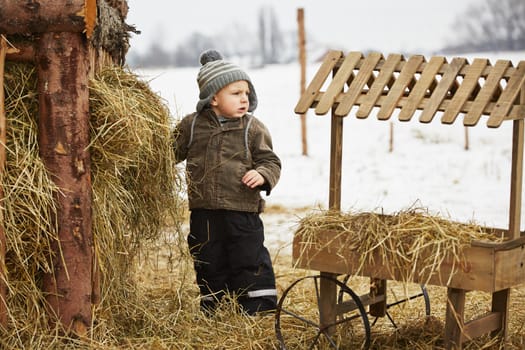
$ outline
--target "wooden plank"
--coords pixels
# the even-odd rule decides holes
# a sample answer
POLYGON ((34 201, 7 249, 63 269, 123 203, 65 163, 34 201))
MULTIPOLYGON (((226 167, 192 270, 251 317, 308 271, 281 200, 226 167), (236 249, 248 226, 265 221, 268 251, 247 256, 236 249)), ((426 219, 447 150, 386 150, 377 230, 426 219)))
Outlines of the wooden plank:
POLYGON ((352 74, 357 64, 362 57, 362 54, 359 52, 350 52, 344 59, 342 64, 337 70, 335 75, 323 96, 319 102, 315 109, 315 114, 319 115, 323 115, 327 113, 333 106, 336 96, 344 90, 344 86, 347 82, 352 74))
POLYGON ((508 329, 508 315, 510 300, 510 289, 505 289, 496 292, 492 294, 492 304, 491 311, 496 312, 501 314, 501 328, 494 330, 491 334, 492 337, 500 335, 504 343, 507 339, 508 329))
POLYGON ((383 120, 389 119, 397 105, 398 102, 403 95, 407 86, 411 81, 414 75, 421 64, 424 60, 424 57, 420 55, 415 55, 410 57, 408 61, 404 66, 391 89, 388 94, 387 97, 378 113, 378 119, 383 120))
POLYGON ((461 341, 462 343, 479 337, 495 330, 501 329, 502 323, 502 314, 499 312, 490 312, 478 318, 465 323, 463 327, 463 333, 461 341))
POLYGON ((363 88, 373 74, 373 72, 378 62, 383 58, 382 54, 378 53, 370 53, 365 59, 356 77, 349 86, 348 91, 344 96, 342 101, 337 107, 335 111, 335 115, 340 116, 346 116, 350 111, 359 95, 361 95, 363 88))
MULTIPOLYGON (((360 301, 364 307, 365 306, 371 305, 383 302, 386 302, 386 294, 376 295, 365 294, 359 296, 360 301)), ((350 312, 354 310, 359 309, 357 303, 352 299, 337 303, 337 314, 339 315, 350 312)))
POLYGON ((428 91, 432 91, 431 88, 432 84, 435 83, 435 76, 445 61, 445 58, 441 56, 434 56, 430 60, 423 70, 420 78, 411 92, 400 112, 399 117, 399 121, 407 121, 411 119, 414 113, 427 92, 428 91))
POLYGON ((420 117, 420 122, 425 123, 431 122, 440 105, 446 97, 448 92, 450 88, 456 80, 457 75, 466 62, 466 58, 459 58, 457 57, 452 60, 452 62, 446 66, 445 72, 442 77, 434 91, 429 99, 426 107, 423 111, 420 117))
MULTIPOLYGON (((510 120, 521 120, 525 118, 525 105, 514 105, 508 115, 503 119, 507 121, 510 120)), ((474 102, 470 101, 466 101, 461 111, 462 113, 466 113, 471 110, 474 102)), ((486 106, 483 114, 489 115, 491 111, 495 108, 495 102, 489 102, 486 106)), ((451 101, 452 100, 444 100, 439 107, 438 111, 444 112, 448 107, 451 101)), ((386 99, 386 96, 379 96, 374 104, 374 107, 381 107, 386 99)), ((397 104, 399 108, 403 108, 405 105, 408 97, 401 97, 397 104)), ((421 110, 425 108, 428 104, 428 99, 423 99, 419 104, 417 109, 421 110)), ((360 105, 365 99, 367 95, 362 95, 357 98, 356 105, 360 105)), ((316 106, 317 100, 324 94, 321 91, 312 104, 312 106, 316 106)), ((336 104, 343 100, 341 95, 336 98, 336 104)))
POLYGON ((356 117, 361 118, 366 118, 370 113, 376 102, 383 92, 386 87, 390 88, 389 84, 393 79, 393 74, 396 67, 404 56, 397 54, 390 54, 380 69, 378 76, 374 82, 370 89, 366 95, 364 95, 364 99, 358 99, 360 106, 356 113, 356 117))
POLYGON ((301 114, 306 113, 315 99, 324 83, 338 62, 338 61, 343 55, 342 51, 329 51, 324 58, 323 62, 310 83, 305 92, 301 97, 296 106, 294 110, 296 114, 301 114))
POLYGON ((497 102, 495 110, 492 113, 488 121, 487 122, 487 126, 497 128, 495 127, 499 127, 504 118, 513 106, 514 102, 518 96, 525 82, 525 61, 521 61, 518 65, 517 70, 513 73, 503 91, 500 97, 497 102))
POLYGON ((511 250, 500 250, 495 252, 494 261, 494 290, 500 290, 508 288, 512 286, 516 286, 523 282, 522 276, 525 274, 525 250, 519 246, 511 250))
POLYGON ((464 125, 469 126, 473 126, 477 124, 486 107, 492 99, 492 97, 496 92, 500 86, 500 82, 511 63, 509 60, 498 60, 495 65, 490 71, 481 89, 478 93, 472 105, 469 109, 464 119, 464 125))
POLYGON ((445 124, 452 124, 456 119, 466 101, 467 101, 478 84, 481 74, 488 63, 488 59, 482 59, 476 58, 468 68, 461 84, 452 99, 448 107, 442 117, 441 122, 445 124))

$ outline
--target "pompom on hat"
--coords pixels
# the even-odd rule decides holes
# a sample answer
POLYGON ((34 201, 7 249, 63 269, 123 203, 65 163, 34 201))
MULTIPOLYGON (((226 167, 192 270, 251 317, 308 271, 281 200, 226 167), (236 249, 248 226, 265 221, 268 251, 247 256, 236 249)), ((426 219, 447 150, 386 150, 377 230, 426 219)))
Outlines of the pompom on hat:
POLYGON ((250 92, 248 97, 249 101, 249 107, 248 111, 251 112, 257 108, 257 97, 252 83, 248 75, 239 67, 232 63, 225 61, 220 53, 215 50, 212 49, 202 52, 199 59, 201 67, 197 76, 197 82, 200 90, 198 103, 196 108, 197 112, 202 111, 208 105, 215 94, 225 86, 233 82, 243 80, 247 81, 249 86, 250 92))

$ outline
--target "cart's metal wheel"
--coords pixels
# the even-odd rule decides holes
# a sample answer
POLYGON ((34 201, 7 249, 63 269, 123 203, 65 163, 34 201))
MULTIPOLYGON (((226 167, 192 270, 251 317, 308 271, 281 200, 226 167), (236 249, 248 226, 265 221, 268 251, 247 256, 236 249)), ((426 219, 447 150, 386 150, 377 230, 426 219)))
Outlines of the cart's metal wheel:
POLYGON ((275 326, 276 336, 281 349, 337 349, 341 348, 368 349, 370 345, 370 327, 366 310, 358 296, 343 283, 335 278, 327 276, 316 275, 301 278, 292 283, 283 293, 279 300, 275 316, 275 326), (345 298, 353 301, 354 309, 342 309, 338 305, 334 305, 338 311, 336 321, 330 325, 320 326, 320 307, 321 303, 320 284, 323 279, 336 284, 336 287, 345 298))
MULTIPOLYGON (((419 285, 420 292, 411 295, 405 296, 400 299, 396 297, 392 299, 395 300, 389 303, 393 296, 394 295, 387 295, 386 316, 394 327, 398 329, 398 327, 392 315, 388 310, 395 306, 399 306, 407 302, 411 301, 415 299, 422 298, 424 304, 425 316, 429 317, 431 313, 430 298, 427 289, 425 285, 419 285)), ((338 297, 338 305, 344 302, 346 295, 342 290, 339 290, 338 297)), ((349 278, 350 280, 351 275, 347 275, 341 280, 349 289, 348 283, 349 278)), ((372 323, 373 327, 379 318, 380 317, 376 317, 372 323)))

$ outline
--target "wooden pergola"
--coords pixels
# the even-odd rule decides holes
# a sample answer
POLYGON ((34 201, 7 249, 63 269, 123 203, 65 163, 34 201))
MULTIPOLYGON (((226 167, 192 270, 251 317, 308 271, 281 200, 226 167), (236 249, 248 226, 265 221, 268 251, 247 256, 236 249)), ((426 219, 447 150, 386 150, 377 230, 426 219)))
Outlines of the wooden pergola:
MULTIPOLYGON (((60 192, 56 193, 57 211, 58 242, 54 242, 53 273, 45 274, 43 287, 53 325, 60 324, 64 332, 84 336, 92 324, 92 306, 100 301, 99 279, 95 262, 92 231, 91 165, 89 147, 89 100, 88 79, 98 67, 108 64, 122 64, 128 47, 128 32, 134 29, 124 23, 128 8, 126 0, 45 0, 41 1, 17 0, 0 0, 0 79, 3 74, 5 60, 28 62, 35 65, 38 79, 39 119, 38 131, 40 155, 60 192)), ((0 326, 6 327, 5 243, 5 233, 0 229, 0 270, 2 274, 0 282, 0 326)), ((4 171, 5 157, 5 120, 3 79, 0 80, 0 171, 4 171)))
MULTIPOLYGON (((507 239, 502 243, 472 242, 465 252, 464 269, 452 268, 457 265, 450 261, 443 262, 429 283, 447 287, 448 297, 444 336, 446 349, 461 348, 464 342, 487 333, 500 334, 506 339, 511 288, 525 282, 524 253, 525 237, 520 233, 525 107, 525 61, 521 61, 515 68, 509 60, 498 60, 493 66, 488 59, 478 58, 469 63, 467 59, 458 57, 448 62, 445 57, 437 56, 427 59, 419 54, 407 58, 397 53, 385 57, 380 53, 371 53, 366 56, 359 52, 331 51, 327 54, 314 77, 296 105, 295 112, 301 115, 311 108, 318 115, 331 114, 331 136, 329 202, 330 209, 340 210, 341 200, 343 121, 354 107, 356 118, 366 118, 372 114, 374 107, 378 120, 389 120, 396 109, 400 121, 410 121, 418 110, 420 123, 431 123, 439 114, 441 124, 460 122, 469 127, 479 125, 484 118, 488 127, 497 128, 505 122, 513 122, 512 143, 512 156, 508 224, 506 230, 486 228, 488 232, 503 234, 507 239), (491 312, 468 322, 464 318, 465 296, 468 291, 484 291, 492 294, 491 312)), ((354 250, 342 247, 343 243, 333 232, 318 232, 322 248, 312 247, 296 238, 293 245, 294 266, 320 271, 321 275, 354 274, 358 269, 360 258, 354 250)), ((384 316, 387 280, 400 280, 401 274, 385 266, 376 264, 364 267, 363 274, 375 280, 374 300, 370 302, 370 313, 376 316, 384 316)), ((336 284, 321 281, 320 290, 321 299, 320 304, 321 326, 335 324, 337 313, 336 284)))

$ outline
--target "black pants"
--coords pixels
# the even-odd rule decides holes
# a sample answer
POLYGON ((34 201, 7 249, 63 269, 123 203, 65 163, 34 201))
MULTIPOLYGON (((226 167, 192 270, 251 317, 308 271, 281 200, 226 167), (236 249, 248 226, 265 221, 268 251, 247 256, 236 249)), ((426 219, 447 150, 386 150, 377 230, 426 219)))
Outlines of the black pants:
POLYGON ((254 213, 224 210, 193 209, 191 213, 190 222, 190 233, 188 237, 189 248, 194 260, 194 265, 201 296, 201 306, 209 311, 214 309, 215 305, 225 293, 231 293, 238 297, 238 302, 248 314, 275 309, 276 301, 275 277, 269 252, 264 245, 264 227, 258 213, 254 213))

